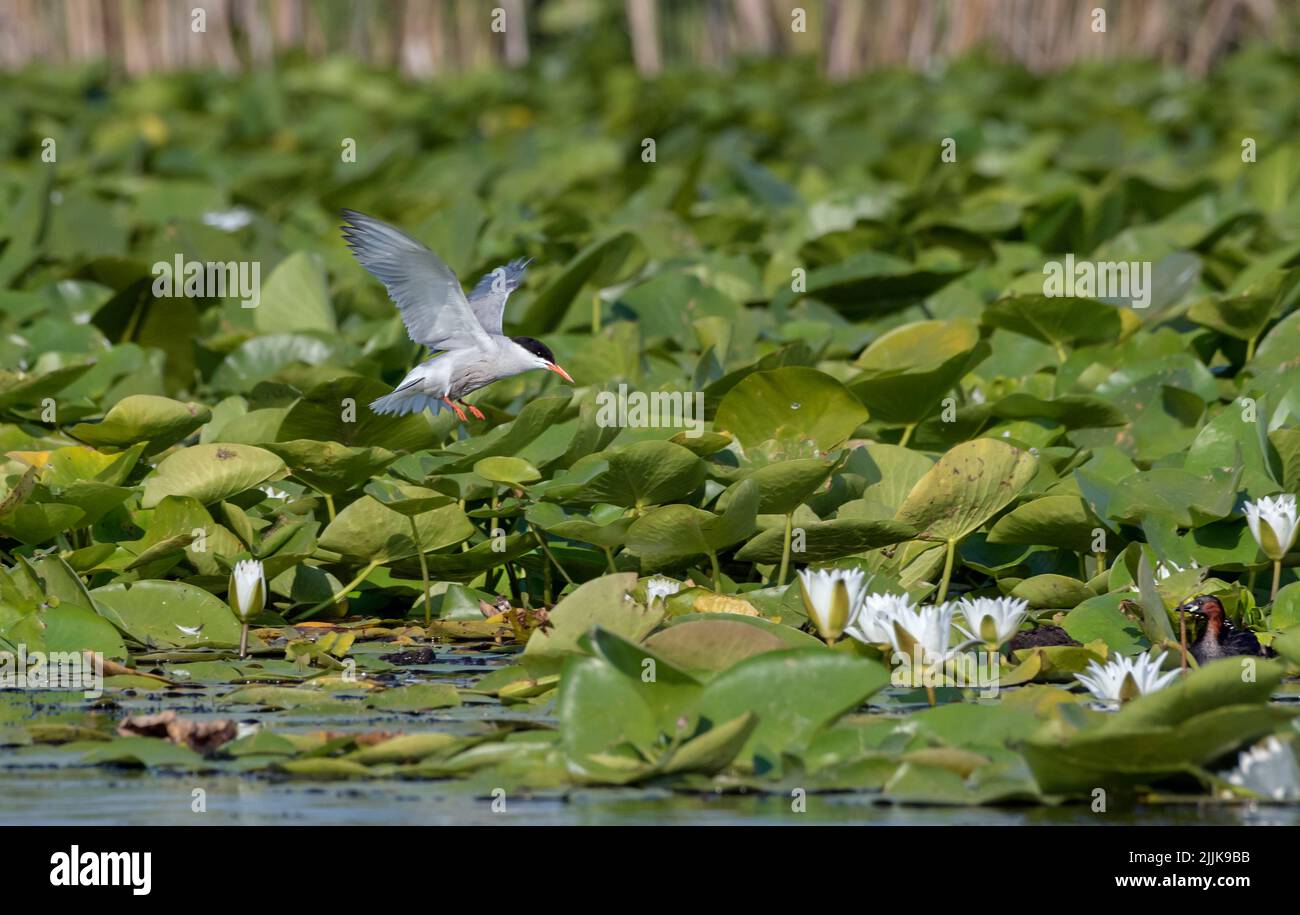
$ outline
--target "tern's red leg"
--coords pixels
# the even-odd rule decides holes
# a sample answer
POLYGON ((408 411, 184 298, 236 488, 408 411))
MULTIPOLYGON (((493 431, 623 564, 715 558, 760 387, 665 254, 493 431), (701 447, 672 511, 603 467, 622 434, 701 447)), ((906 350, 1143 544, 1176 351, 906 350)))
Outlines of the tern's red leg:
POLYGON ((460 402, 477 420, 485 420, 485 414, 472 404, 467 403, 462 400, 460 402))
POLYGON ((448 397, 444 397, 443 401, 454 410, 462 423, 467 422, 467 417, 463 410, 458 405, 451 401, 448 397))

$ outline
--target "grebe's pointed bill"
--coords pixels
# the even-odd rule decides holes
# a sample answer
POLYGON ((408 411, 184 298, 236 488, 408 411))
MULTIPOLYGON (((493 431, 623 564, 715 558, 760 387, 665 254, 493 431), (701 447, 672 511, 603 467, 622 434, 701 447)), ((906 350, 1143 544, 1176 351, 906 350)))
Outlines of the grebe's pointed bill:
POLYGON ((547 370, 552 371, 559 375, 571 384, 575 383, 569 373, 556 363, 552 362, 548 362, 545 367, 547 370))

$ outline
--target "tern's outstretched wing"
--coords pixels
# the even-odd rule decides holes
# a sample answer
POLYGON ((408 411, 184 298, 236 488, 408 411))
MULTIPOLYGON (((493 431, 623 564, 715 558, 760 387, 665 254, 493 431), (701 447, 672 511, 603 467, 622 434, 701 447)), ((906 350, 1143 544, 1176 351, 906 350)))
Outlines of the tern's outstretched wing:
POLYGON ((449 349, 488 345, 487 337, 464 294, 459 281, 450 267, 425 246, 392 226, 352 210, 343 210, 343 235, 353 254, 364 267, 383 283, 399 310, 409 335, 414 341, 435 349, 449 349))
POLYGON ((486 331, 491 334, 502 334, 503 314, 508 295, 522 283, 524 273, 531 259, 526 258, 512 261, 505 265, 495 268, 480 279, 469 295, 468 300, 476 318, 486 331))

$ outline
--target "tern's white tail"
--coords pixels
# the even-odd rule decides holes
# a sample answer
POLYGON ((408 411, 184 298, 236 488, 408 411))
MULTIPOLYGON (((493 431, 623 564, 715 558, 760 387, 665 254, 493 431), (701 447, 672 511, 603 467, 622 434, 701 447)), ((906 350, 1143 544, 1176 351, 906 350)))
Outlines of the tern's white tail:
POLYGON ((372 411, 379 414, 391 414, 400 416, 410 413, 418 413, 427 409, 431 410, 436 414, 442 409, 449 409, 442 401, 434 397, 413 391, 403 391, 399 390, 377 399, 370 404, 372 411))

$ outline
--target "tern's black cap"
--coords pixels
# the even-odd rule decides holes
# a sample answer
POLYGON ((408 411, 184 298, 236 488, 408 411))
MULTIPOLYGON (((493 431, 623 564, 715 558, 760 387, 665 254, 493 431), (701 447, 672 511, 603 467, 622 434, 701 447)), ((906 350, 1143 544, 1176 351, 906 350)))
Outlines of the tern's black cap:
POLYGON ((553 353, 545 344, 533 338, 524 336, 510 338, 513 342, 529 352, 545 360, 550 363, 555 364, 555 359, 553 353))

